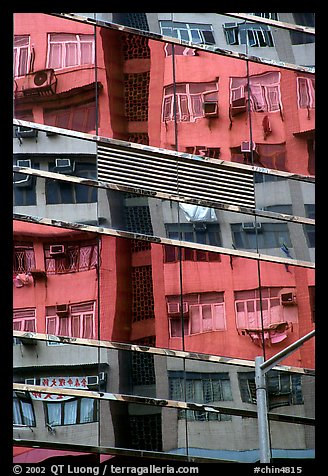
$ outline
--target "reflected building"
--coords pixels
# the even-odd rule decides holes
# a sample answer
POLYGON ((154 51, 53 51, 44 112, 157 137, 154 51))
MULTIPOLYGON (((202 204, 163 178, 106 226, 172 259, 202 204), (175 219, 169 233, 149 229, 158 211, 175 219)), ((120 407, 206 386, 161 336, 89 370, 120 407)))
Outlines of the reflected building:
MULTIPOLYGON (((238 360, 252 361, 260 354, 267 359, 314 329, 314 142, 314 76, 306 66, 308 50, 298 55, 296 32, 285 30, 280 39, 275 28, 238 22, 234 28, 222 14, 174 14, 174 35, 170 35, 167 14, 80 14, 101 22, 78 21, 58 14, 15 13, 14 62, 14 167, 14 242, 13 271, 14 301, 13 328, 26 334, 14 339, 14 383, 84 391, 83 396, 16 389, 14 396, 14 439, 34 442, 77 445, 83 453, 90 447, 132 450, 232 461, 253 462, 258 460, 257 420, 246 413, 256 409, 254 368, 244 368, 238 360), (287 54, 302 66, 275 64, 281 59, 283 37, 291 40, 287 54), (221 45, 224 37, 232 53, 205 50, 204 45, 221 45), (206 361, 207 354, 233 360, 229 365, 206 361), (272 52, 265 59, 256 58, 264 46, 272 52), (128 28, 117 27, 116 22, 143 31, 142 35, 128 28), (103 348, 90 340, 99 340, 114 347, 103 348), (232 412, 211 410, 205 405, 214 405, 232 412), (176 37, 181 42, 170 42, 160 34, 176 37), (98 399, 104 393, 116 394, 116 398, 98 399), (241 53, 254 54, 253 59, 245 61, 241 53), (85 346, 72 343, 74 339, 85 339, 85 346), (24 128, 18 120, 37 124, 24 128), (165 349, 168 354, 156 356, 156 351, 165 349), (120 349, 119 344, 131 346, 128 351, 120 349), (188 403, 203 405, 199 411, 188 403), (99 392, 96 399, 88 391, 99 392), (150 397, 147 403, 137 397, 150 397)), ((270 413, 313 419, 313 377, 301 372, 270 371, 267 381, 270 413)), ((289 418, 270 422, 273 458, 313 458, 314 438, 310 422, 292 424, 289 418)), ((311 340, 285 359, 284 365, 303 370, 314 368, 314 346, 311 340)), ((291 14, 278 14, 281 22, 291 20, 291 14)))

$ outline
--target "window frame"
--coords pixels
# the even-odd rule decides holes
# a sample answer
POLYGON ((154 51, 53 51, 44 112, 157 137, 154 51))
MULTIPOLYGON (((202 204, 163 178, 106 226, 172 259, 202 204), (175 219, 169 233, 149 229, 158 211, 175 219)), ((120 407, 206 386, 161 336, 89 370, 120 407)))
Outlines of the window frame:
POLYGON ((24 309, 19 309, 13 310, 13 324, 16 323, 20 323, 20 329, 14 329, 16 330, 28 332, 37 332, 37 328, 36 309, 34 308, 28 308, 24 309), (26 323, 29 322, 33 322, 33 330, 27 328, 26 323), (28 313, 32 313, 31 314, 30 316, 25 315, 28 313))
POLYGON ((213 26, 210 24, 192 23, 176 22, 172 22, 168 20, 159 20, 159 24, 162 35, 177 38, 181 40, 188 41, 194 44, 216 45, 214 34, 213 26), (213 41, 206 39, 203 32, 212 33, 213 41), (197 32, 198 37, 204 41, 196 41, 193 36, 192 32, 197 32), (165 22, 171 23, 171 26, 161 24, 165 22), (188 38, 184 37, 186 36, 181 33, 186 31, 188 38), (169 30, 171 33, 170 35, 169 30), (173 33, 176 32, 176 34, 173 33))
POLYGON ((45 418, 46 424, 50 425, 54 427, 61 426, 65 426, 85 424, 98 422, 99 419, 98 404, 97 400, 93 398, 83 397, 75 397, 59 402, 43 402, 44 408, 45 418), (82 417, 82 400, 88 400, 93 401, 93 410, 92 421, 81 421, 82 417), (64 421, 67 414, 64 407, 69 405, 74 402, 76 402, 76 409, 75 422, 69 423, 64 421), (60 422, 49 422, 49 411, 48 406, 51 405, 56 406, 60 408, 60 422))
MULTIPOLYGON (((218 302, 212 302, 213 298, 206 302, 202 302, 206 296, 207 293, 196 293, 197 298, 197 302, 189 302, 188 295, 183 296, 183 301, 188 303, 188 308, 187 315, 181 318, 181 313, 174 316, 168 315, 169 338, 176 338, 174 337, 182 338, 182 323, 184 327, 184 336, 190 336, 202 334, 206 332, 213 332, 217 331, 222 332, 227 330, 226 313, 226 308, 224 298, 224 292, 218 292, 219 296, 217 296, 218 302), (199 314, 198 319, 199 330, 193 332, 192 325, 193 323, 191 313, 197 310, 199 314), (217 325, 216 321, 215 307, 219 306, 223 312, 221 319, 223 324, 217 325), (210 318, 204 318, 205 310, 206 305, 210 307, 210 318), (211 320, 210 328, 205 326, 204 320, 211 320)), ((167 298, 167 303, 180 302, 171 296, 167 298)), ((195 323, 197 315, 194 322, 195 323)))
MULTIPOLYGON (((55 311, 54 306, 49 306, 50 309, 46 308, 46 333, 52 335, 82 338, 83 339, 94 339, 96 335, 96 316, 95 301, 89 301, 91 302, 75 303, 69 305, 69 315, 66 317, 59 317, 55 311), (90 336, 84 337, 85 329, 86 328, 85 324, 86 318, 90 318, 88 317, 92 316, 92 335, 90 336), (72 311, 72 307, 82 305, 87 305, 92 303, 92 310, 88 310, 77 312, 72 311), (79 335, 73 335, 73 321, 79 316, 79 335), (68 334, 61 334, 61 324, 63 319, 67 319, 66 324, 68 330, 68 334), (50 325, 55 327, 55 332, 49 332, 50 325), (47 314, 49 313, 53 312, 53 314, 47 314), (50 321, 53 321, 52 325, 50 321)), ((48 345, 58 345, 57 342, 48 342, 48 345)))
MULTIPOLYGON (((201 404, 210 404, 216 402, 229 401, 233 401, 233 397, 232 392, 230 376, 228 372, 214 373, 185 372, 175 371, 169 371, 169 390, 171 399, 201 404), (186 390, 191 391, 194 396, 201 389, 202 398, 187 398, 186 394, 186 390), (216 392, 219 390, 222 398, 216 399, 215 398, 214 382, 219 383, 219 388, 216 392), (229 382, 229 398, 223 398, 227 396, 227 389, 223 389, 222 381, 229 382), (209 398, 208 391, 210 387, 212 398, 209 398), (201 382, 201 387, 195 388, 195 386, 201 382)), ((209 412, 190 410, 179 410, 178 415, 178 419, 184 419, 196 421, 209 421, 213 420, 218 421, 229 421, 232 419, 231 415, 221 414, 210 414, 209 412)))
POLYGON ((315 109, 315 82, 314 78, 310 78, 305 76, 297 76, 297 88, 298 108, 303 109, 315 109), (304 83, 304 87, 302 91, 301 87, 301 82, 304 83))
POLYGON ((23 427, 36 427, 36 423, 35 414, 33 403, 31 399, 29 398, 24 399, 19 397, 16 392, 14 392, 13 399, 13 424, 14 428, 23 427), (24 414, 23 408, 22 407, 22 403, 23 403, 29 406, 32 416, 32 420, 31 424, 28 424, 27 419, 27 418, 24 414), (14 402, 17 401, 19 412, 20 419, 22 423, 15 423, 14 419, 15 411, 15 407, 14 402))
POLYGON ((30 35, 14 35, 14 53, 13 57, 14 69, 14 77, 17 78, 22 77, 28 74, 30 69, 31 51, 30 39, 30 35), (21 64, 20 66, 22 50, 27 50, 27 53, 26 64, 24 68, 24 73, 23 70, 21 72, 21 64), (15 46, 15 40, 19 38, 27 38, 27 45, 21 46, 15 46))
POLYGON ((98 261, 98 243, 94 240, 89 241, 66 242, 62 243, 72 254, 68 257, 68 250, 64 258, 59 257, 55 258, 50 256, 50 248, 51 244, 44 244, 43 250, 44 254, 45 270, 47 275, 54 275, 88 271, 95 269, 98 261), (89 249, 89 256, 88 260, 89 262, 87 266, 85 266, 86 261, 81 263, 81 250, 86 248, 89 249))
POLYGON ((196 122, 196 120, 206 117, 205 112, 202 106, 206 100, 206 96, 212 93, 216 93, 217 97, 214 102, 218 103, 218 96, 219 92, 218 79, 215 81, 211 81, 197 84, 208 84, 215 83, 216 87, 215 89, 211 89, 196 93, 190 92, 190 86, 196 83, 177 83, 177 87, 175 92, 168 93, 165 91, 169 88, 173 88, 173 85, 168 85, 164 87, 162 106, 162 122, 166 123, 174 120, 174 113, 176 112, 176 119, 179 122, 196 122), (196 106, 197 102, 201 109, 201 113, 197 110, 196 106), (177 91, 183 87, 185 87, 185 92, 177 91), (176 102, 176 111, 175 110, 174 103, 176 102), (176 98, 175 102, 174 99, 174 94, 176 98))
POLYGON ((94 34, 72 33, 48 33, 47 38, 47 50, 46 67, 56 70, 68 68, 74 68, 79 66, 94 65, 95 63, 95 39, 94 34), (68 48, 67 50, 69 44, 76 45, 76 57, 77 61, 75 64, 67 65, 67 58, 68 48), (91 62, 82 63, 82 46, 85 42, 85 44, 90 44, 92 49, 91 52, 91 62), (60 53, 59 58, 60 66, 54 67, 54 66, 51 60, 51 50, 55 45, 60 47, 60 53), (75 36, 75 40, 51 40, 51 35, 62 35, 70 35, 75 36), (91 40, 86 41, 82 38, 86 36, 91 37, 91 40))

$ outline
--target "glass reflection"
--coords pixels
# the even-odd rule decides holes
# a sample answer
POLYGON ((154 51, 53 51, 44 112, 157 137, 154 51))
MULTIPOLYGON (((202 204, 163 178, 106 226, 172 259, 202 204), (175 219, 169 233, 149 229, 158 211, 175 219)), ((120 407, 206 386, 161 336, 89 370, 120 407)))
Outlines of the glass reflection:
POLYGON ((94 27, 80 22, 74 22, 58 17, 36 13, 14 14, 14 62, 15 90, 14 113, 16 118, 84 132, 96 132, 96 98, 99 86, 95 80, 95 46, 94 27))
MULTIPOLYGON (((96 34, 92 26, 66 19, 39 14, 15 14, 15 103, 15 117, 84 132, 97 133, 102 136, 214 158, 251 164, 266 168, 307 175, 314 175, 314 75, 250 61, 248 72, 245 60, 232 58, 199 49, 187 48, 123 31, 96 26, 96 34), (47 52, 36 56, 34 70, 30 72, 34 50, 45 51, 45 46, 32 30, 27 32, 27 15, 33 15, 34 23, 47 39, 47 52), (95 54, 97 58, 97 83, 95 79, 95 54), (95 53, 95 34, 98 48, 95 53), (173 76, 173 58, 175 65, 173 76)), ((261 41, 269 31, 253 30, 249 24, 244 33, 254 41, 261 41)), ((194 28, 195 34, 208 37, 212 31, 194 28)))
MULTIPOLYGON (((66 221, 73 224, 92 225, 149 236, 219 247, 229 250, 258 253, 263 256, 293 259, 306 262, 315 262, 315 225, 305 224, 279 219, 239 213, 197 205, 183 203, 110 189, 102 189, 87 185, 48 178, 38 177, 16 172, 14 179, 14 213, 66 221), (23 178, 21 183, 19 175, 23 178)), ((311 187, 281 181, 261 188, 258 197, 264 211, 294 215, 306 218, 314 218, 314 205, 312 201, 311 187), (270 190, 272 194, 273 205, 269 195, 270 190), (305 202, 296 201, 297 197, 305 202), (278 196, 277 191, 282 191, 278 196)), ((82 158, 74 164, 81 169, 81 175, 91 175, 92 162, 84 162, 82 158)), ((176 252, 168 252, 166 259, 174 261, 176 252)), ((187 250, 183 253, 191 255, 195 252, 187 250)), ((199 249, 198 254, 201 258, 203 251, 199 249)), ((33 166, 38 165, 33 159, 33 166)))
MULTIPOLYGON (((15 330, 46 333, 73 337, 92 338, 240 358, 253 359, 264 351, 269 357, 312 330, 314 323, 314 270, 291 265, 265 262, 201 250, 196 250, 110 236, 14 221, 14 312, 13 321, 15 330), (43 306, 38 305, 37 296, 43 296, 43 306)), ((299 357, 297 352, 289 357, 291 365, 314 368, 313 353, 304 345, 304 356, 299 357)))

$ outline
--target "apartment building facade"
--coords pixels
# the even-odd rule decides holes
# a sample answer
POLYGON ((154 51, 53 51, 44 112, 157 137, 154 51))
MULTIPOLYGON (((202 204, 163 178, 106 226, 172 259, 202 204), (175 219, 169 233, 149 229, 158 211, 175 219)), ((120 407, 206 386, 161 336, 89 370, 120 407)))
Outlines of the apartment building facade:
MULTIPOLYGON (((130 14, 128 27, 125 14, 25 14, 15 14, 14 149, 14 433, 14 461, 41 461, 69 453, 109 456, 145 454, 185 461, 190 457, 216 462, 255 462, 258 458, 256 399, 254 392, 254 358, 259 355, 269 358, 314 329, 314 118, 315 102, 313 66, 306 57, 313 43, 307 42, 301 64, 283 64, 269 25, 238 28, 239 49, 215 50, 235 34, 222 14, 130 14), (257 40, 257 48, 272 51, 268 57, 249 56, 257 40), (36 441, 44 453, 31 450, 36 441)), ((314 346, 312 339, 283 361, 280 371, 272 371, 268 378, 269 416, 273 458, 314 458, 313 414, 314 346)), ((291 41, 289 59, 301 58, 294 52, 295 38, 291 41)))

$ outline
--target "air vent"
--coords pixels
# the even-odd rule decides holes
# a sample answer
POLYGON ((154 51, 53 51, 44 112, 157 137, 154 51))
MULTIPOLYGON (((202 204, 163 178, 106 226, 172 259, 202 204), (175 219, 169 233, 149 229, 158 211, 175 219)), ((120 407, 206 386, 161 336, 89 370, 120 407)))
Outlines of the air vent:
POLYGON ((107 146, 98 144, 98 180, 107 183, 129 186, 135 188, 177 195, 177 189, 182 197, 188 198, 222 202, 226 204, 255 208, 255 194, 252 171, 219 164, 199 159, 171 155, 150 150, 131 147, 127 149, 114 145, 107 146))

